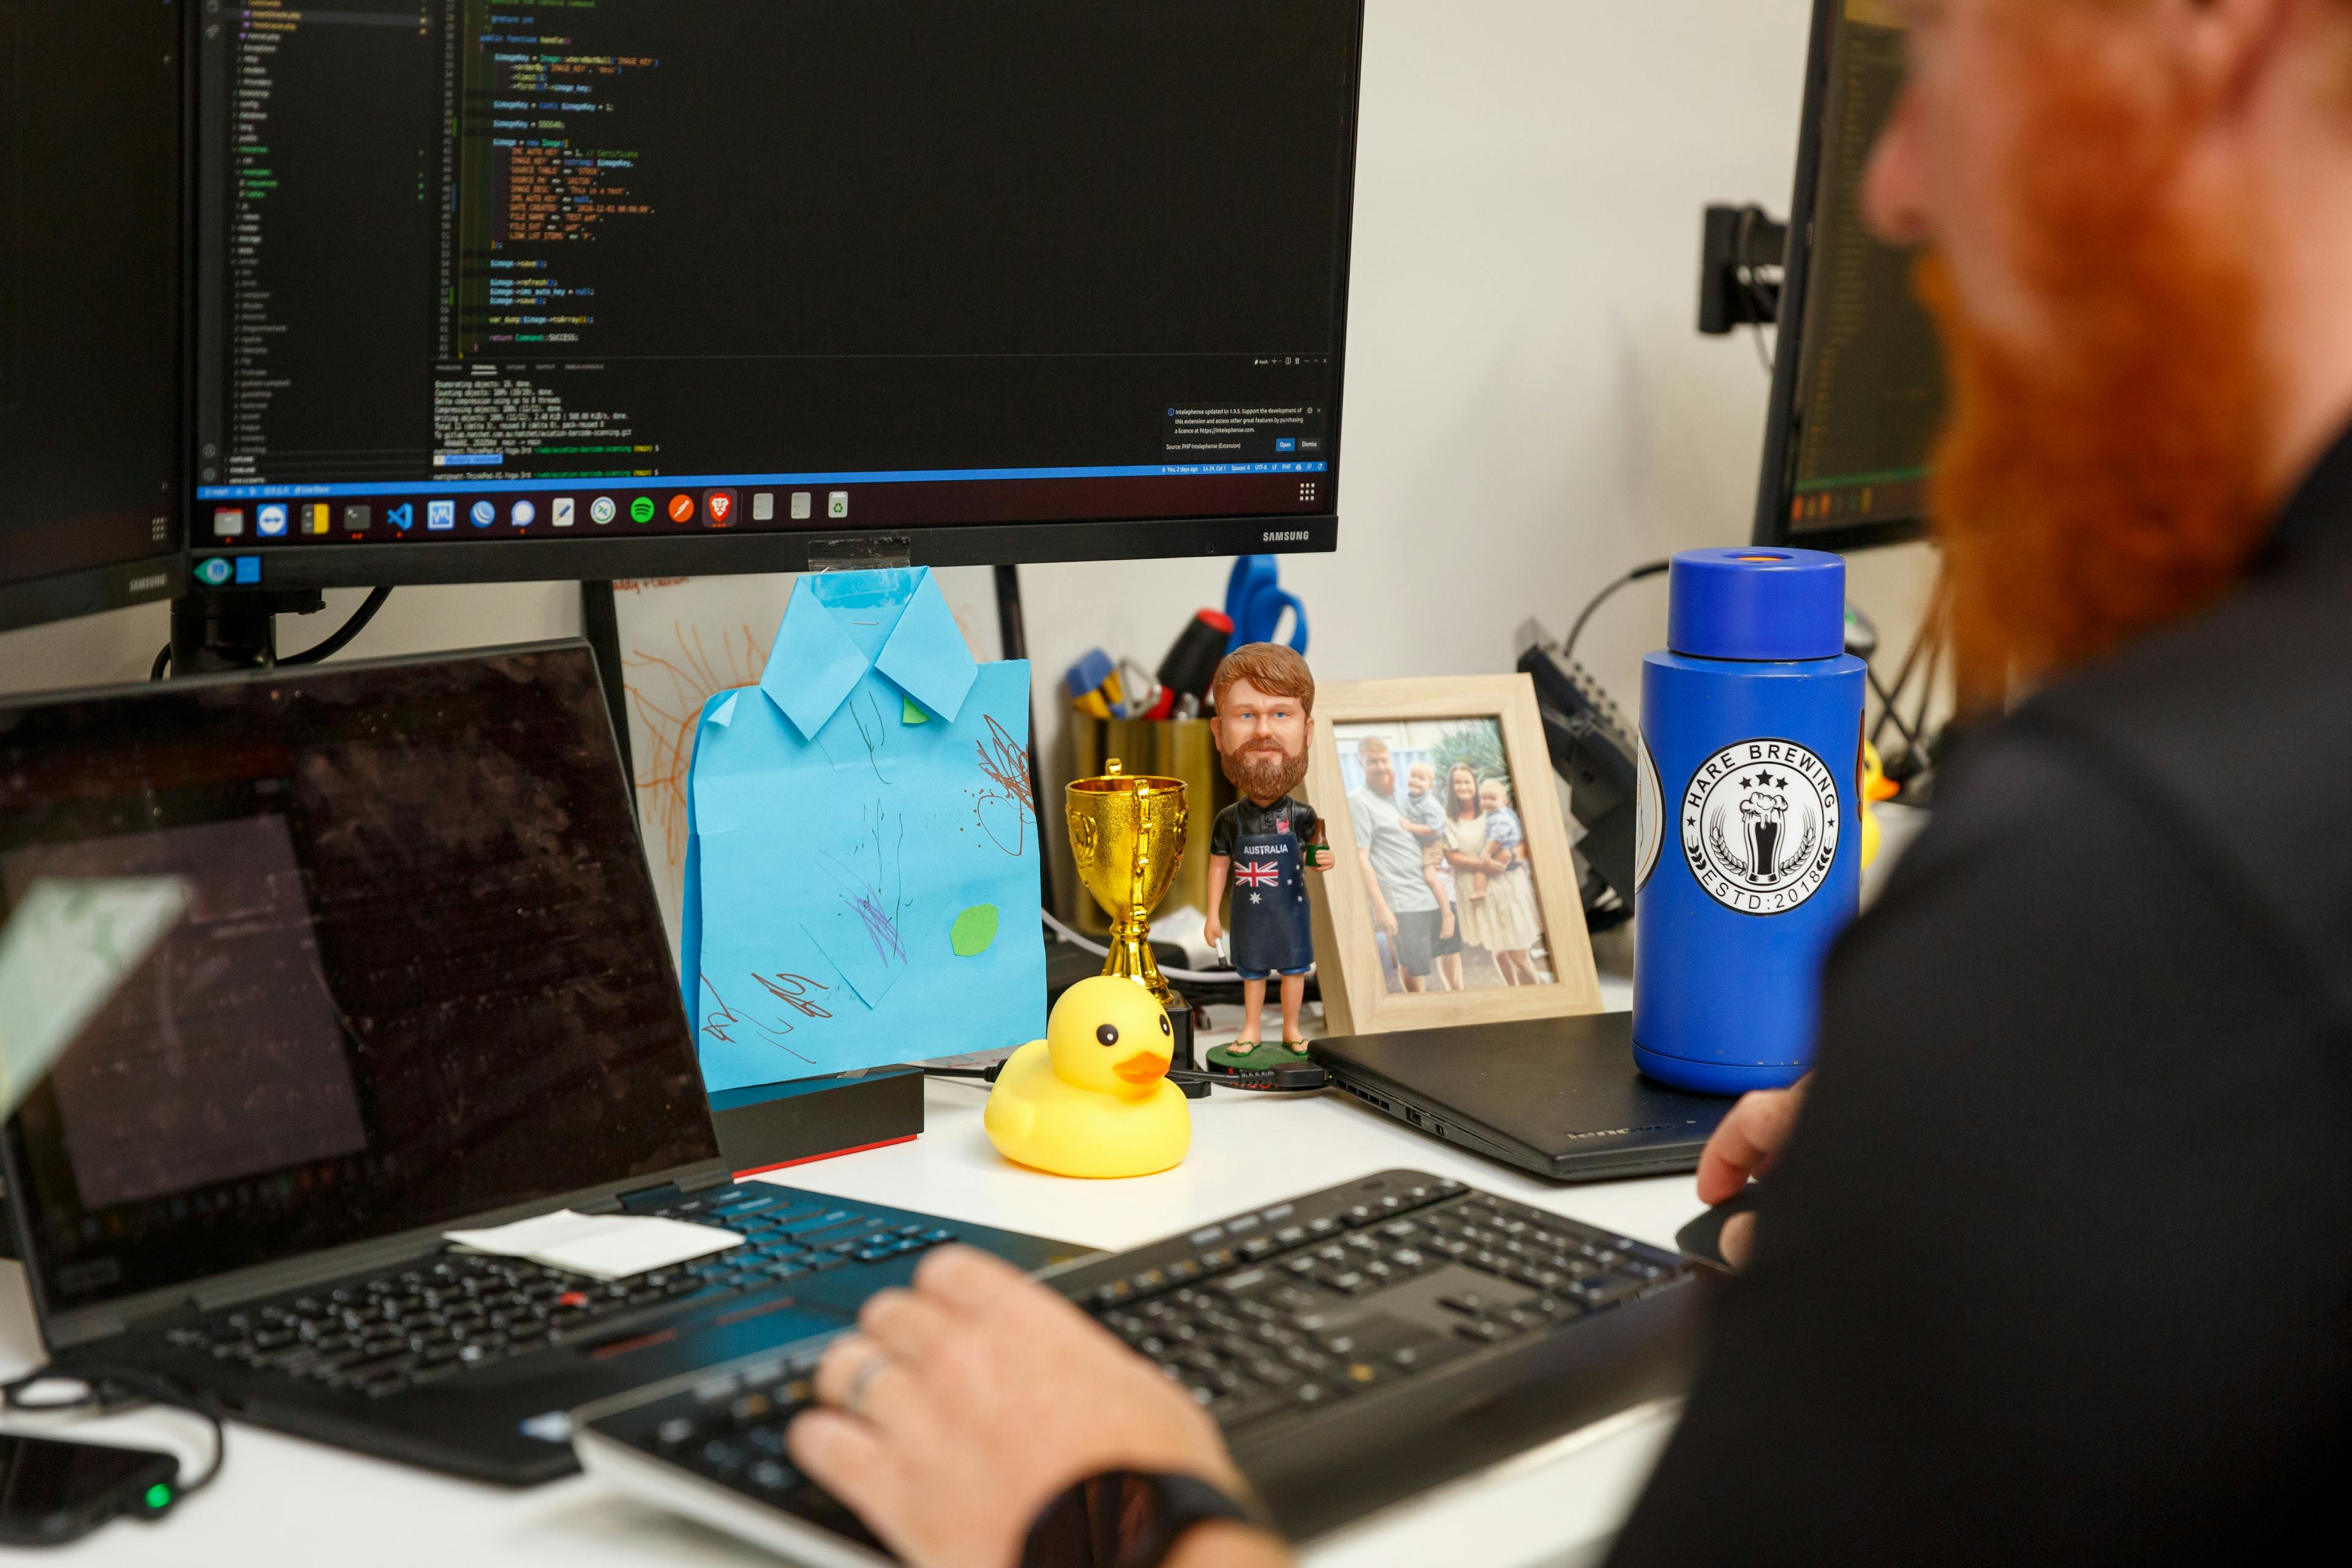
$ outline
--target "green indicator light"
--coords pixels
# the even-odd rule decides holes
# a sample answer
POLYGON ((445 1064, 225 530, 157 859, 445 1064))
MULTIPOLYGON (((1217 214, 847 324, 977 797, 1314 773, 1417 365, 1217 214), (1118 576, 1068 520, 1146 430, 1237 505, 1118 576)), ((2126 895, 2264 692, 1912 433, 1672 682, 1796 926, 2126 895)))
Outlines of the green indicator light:
POLYGON ((168 1506, 172 1500, 173 1495, 170 1486, 159 1483, 149 1488, 144 1495, 145 1503, 152 1510, 160 1510, 168 1506))

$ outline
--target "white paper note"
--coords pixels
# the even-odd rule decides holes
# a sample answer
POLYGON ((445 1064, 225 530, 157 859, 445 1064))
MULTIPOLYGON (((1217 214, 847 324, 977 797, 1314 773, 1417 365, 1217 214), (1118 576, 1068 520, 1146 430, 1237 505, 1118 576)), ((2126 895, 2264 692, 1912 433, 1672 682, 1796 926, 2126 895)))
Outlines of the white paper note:
POLYGON ((525 1258, 555 1268, 613 1280, 680 1264, 740 1246, 744 1238, 733 1231, 655 1216, 582 1214, 565 1210, 502 1226, 445 1233, 448 1242, 479 1252, 525 1258))

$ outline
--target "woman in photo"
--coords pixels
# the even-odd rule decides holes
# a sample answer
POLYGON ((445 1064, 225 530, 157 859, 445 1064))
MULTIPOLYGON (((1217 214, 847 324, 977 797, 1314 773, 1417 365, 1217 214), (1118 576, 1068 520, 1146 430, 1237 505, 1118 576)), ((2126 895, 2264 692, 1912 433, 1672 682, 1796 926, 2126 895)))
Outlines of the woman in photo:
MULTIPOLYGON (((1495 875, 1487 841, 1486 816, 1480 801, 1477 776, 1468 765, 1457 763, 1449 772, 1444 792, 1445 816, 1443 842, 1447 864, 1454 875, 1458 931, 1466 961, 1475 948, 1492 948, 1487 921, 1486 885, 1495 875)), ((1511 984, 1510 972, 1496 960, 1505 984, 1511 984)))

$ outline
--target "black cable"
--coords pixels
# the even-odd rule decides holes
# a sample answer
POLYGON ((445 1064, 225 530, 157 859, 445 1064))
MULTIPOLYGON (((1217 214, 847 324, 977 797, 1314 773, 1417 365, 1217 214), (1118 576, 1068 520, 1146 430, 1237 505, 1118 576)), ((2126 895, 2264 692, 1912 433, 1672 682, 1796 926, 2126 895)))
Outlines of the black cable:
POLYGON ((1908 689, 1918 658, 1926 645, 1932 621, 1923 621, 1898 669, 1894 684, 1884 696, 1885 705, 1869 737, 1874 745, 1879 744, 1888 721, 1901 722, 1894 706, 1908 689))
MULTIPOLYGON (((1207 1085, 1258 1092, 1296 1093, 1318 1092, 1328 1085, 1328 1074, 1318 1065, 1303 1060, 1297 1064, 1271 1068, 1213 1072, 1173 1069, 1164 1075, 1169 1081, 1180 1085, 1207 1085)), ((976 1080, 992 1085, 999 1079, 1004 1063, 986 1068, 923 1068, 926 1076, 954 1079, 976 1080)))
POLYGON ((163 680, 171 668, 173 651, 171 645, 167 643, 159 652, 151 668, 150 682, 163 680))
POLYGON ((382 585, 372 590, 367 598, 339 630, 319 644, 300 653, 281 658, 277 662, 281 666, 307 666, 320 663, 343 649, 363 631, 393 593, 391 585, 382 585))
POLYGON ((1607 586, 1591 600, 1577 618, 1562 648, 1562 663, 1572 663, 1575 650, 1587 626, 1598 610, 1615 594, 1637 582, 1666 573, 1670 569, 1671 561, 1660 560, 1638 567, 1607 586))
MULTIPOLYGON (((1885 723, 1891 718, 1906 744, 1916 748, 1918 744, 1916 732, 1906 725, 1896 706, 1897 697, 1887 689, 1874 668, 1866 665, 1866 675, 1870 685, 1882 702, 1882 713, 1879 729, 1882 732, 1885 723)), ((1873 737, 1874 745, 1876 741, 1875 731, 1873 737)))
MULTIPOLYGON (((1928 734, 1927 720, 1936 693, 1936 685, 1945 649, 1945 638, 1939 634, 1930 643, 1919 704, 1912 722, 1914 749, 1925 752, 1924 738, 1928 734)), ((1932 755, 1923 755, 1922 760, 1932 763, 1932 755)))
POLYGON ((193 1480, 175 1480, 173 1489, 182 1501, 210 1485, 220 1474, 226 1459, 226 1433, 222 1415, 201 1397, 160 1376, 141 1371, 96 1371, 91 1376, 65 1373, 46 1366, 0 1386, 0 1408, 34 1415, 86 1409, 103 1415, 146 1403, 194 1415, 209 1426, 213 1441, 212 1460, 193 1480), (79 1384, 83 1392, 70 1398, 34 1402, 23 1397, 30 1388, 51 1380, 79 1384))

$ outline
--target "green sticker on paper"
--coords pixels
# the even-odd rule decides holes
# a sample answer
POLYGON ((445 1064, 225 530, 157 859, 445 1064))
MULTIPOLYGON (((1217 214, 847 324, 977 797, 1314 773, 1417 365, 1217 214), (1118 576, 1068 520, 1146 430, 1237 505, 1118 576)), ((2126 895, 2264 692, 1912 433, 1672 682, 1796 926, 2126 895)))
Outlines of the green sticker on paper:
POLYGON ((929 721, 929 716, 911 698, 902 698, 902 722, 908 725, 924 724, 929 721))
POLYGON ((971 957, 985 952, 993 943, 999 929, 999 910, 993 904, 981 904, 968 908, 957 917, 950 930, 951 949, 957 956, 971 957))

